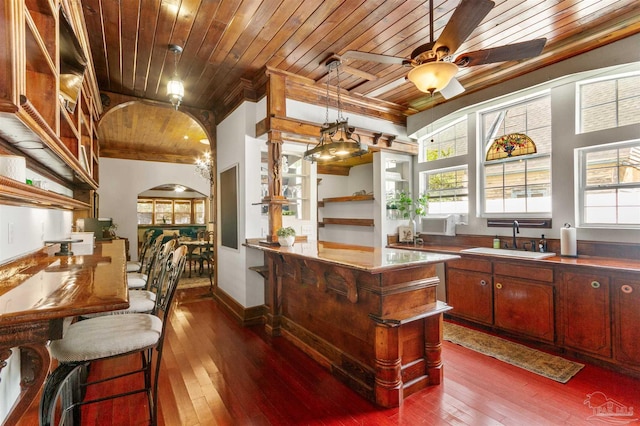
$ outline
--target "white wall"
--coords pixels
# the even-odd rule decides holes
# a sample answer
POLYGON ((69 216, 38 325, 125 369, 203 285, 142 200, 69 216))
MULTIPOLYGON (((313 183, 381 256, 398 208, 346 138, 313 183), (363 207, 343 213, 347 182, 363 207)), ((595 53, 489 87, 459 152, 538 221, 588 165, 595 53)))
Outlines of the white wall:
MULTIPOLYGON (((41 249, 44 245, 44 241, 70 237, 73 217, 71 211, 52 210, 37 208, 0 205, 0 264, 8 263, 13 259, 27 255, 41 249)), ((20 392, 20 358, 19 353, 15 348, 11 356, 6 360, 7 364, 0 372, 0 424, 16 400, 20 392)), ((30 178, 38 176, 34 174, 26 174, 30 178)), ((60 189, 56 186, 50 186, 49 189, 60 189)), ((69 191, 59 191, 68 195, 69 191)))
MULTIPOLYGON (((247 237, 247 226, 246 215, 252 201, 248 194, 254 189, 248 189, 249 176, 255 176, 256 168, 253 161, 247 163, 248 153, 257 147, 257 142, 252 138, 255 134, 255 104, 248 102, 244 102, 229 115, 217 127, 217 166, 218 174, 235 165, 239 167, 238 180, 238 195, 239 199, 238 220, 239 233, 238 238, 239 245, 238 249, 221 246, 221 224, 217 223, 218 237, 217 247, 218 253, 218 287, 240 304, 246 307, 258 305, 263 303, 264 289, 248 288, 248 266, 247 262, 246 247, 242 245, 247 237)), ((257 172, 254 182, 259 192, 259 163, 260 157, 258 153, 257 158, 258 163, 257 172)), ((218 193, 220 198, 225 189, 220 186, 218 178, 218 193)), ((218 217, 220 217, 220 207, 218 202, 218 217)))
MULTIPOLYGON (((367 193, 374 193, 373 163, 351 167, 349 176, 325 175, 320 173, 317 177, 322 179, 318 187, 318 200, 336 197, 350 196, 359 191, 363 190, 367 193)), ((374 247, 375 243, 375 227, 370 227, 343 225, 327 225, 319 229, 319 240, 374 247)), ((374 219, 374 223, 379 224, 375 220, 375 201, 364 201, 366 202, 325 203, 323 208, 319 208, 319 220, 325 217, 332 218, 374 219)))
POLYGON ((111 217, 114 223, 118 225, 117 235, 129 239, 131 259, 135 260, 137 256, 137 204, 138 194, 156 186, 169 183, 182 185, 193 189, 209 197, 210 193, 209 182, 196 174, 194 165, 107 158, 100 158, 99 217, 111 217))
POLYGON ((0 205, 0 263, 5 263, 12 259, 29 254, 43 247, 45 240, 49 240, 70 237, 72 224, 72 212, 68 211, 40 209, 36 208, 0 205))

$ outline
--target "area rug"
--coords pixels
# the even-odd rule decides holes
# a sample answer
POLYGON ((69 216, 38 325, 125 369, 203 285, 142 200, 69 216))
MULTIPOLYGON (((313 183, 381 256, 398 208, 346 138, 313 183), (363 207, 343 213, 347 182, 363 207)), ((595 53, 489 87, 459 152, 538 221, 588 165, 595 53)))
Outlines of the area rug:
POLYGON ((540 351, 494 336, 454 324, 444 322, 444 339, 451 342, 475 351, 495 358, 537 374, 562 383, 568 382, 585 365, 540 351))
POLYGON ((192 278, 188 278, 188 273, 183 275, 180 279, 178 283, 178 289, 183 289, 201 287, 205 287, 203 286, 209 287, 210 285, 209 277, 205 275, 199 276, 196 274, 192 274, 194 275, 192 278))

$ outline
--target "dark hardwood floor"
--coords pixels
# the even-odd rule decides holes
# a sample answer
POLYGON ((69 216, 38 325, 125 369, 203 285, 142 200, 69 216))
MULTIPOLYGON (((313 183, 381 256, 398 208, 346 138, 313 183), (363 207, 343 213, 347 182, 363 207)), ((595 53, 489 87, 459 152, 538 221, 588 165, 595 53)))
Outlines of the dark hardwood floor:
MULTIPOLYGON (((220 310, 215 302, 197 290, 180 291, 166 341, 160 384, 160 424, 173 426, 194 425, 550 425, 606 425, 601 420, 588 418, 594 413, 584 402, 590 393, 601 392, 611 400, 640 414, 640 381, 599 367, 588 365, 566 384, 561 384, 450 343, 444 342, 443 355, 445 365, 443 385, 426 389, 406 399, 402 409, 379 409, 353 392, 297 348, 282 338, 268 338, 260 327, 242 328, 220 310)), ((139 395, 89 406, 83 412, 83 425, 145 425, 148 421, 145 396, 139 395)), ((95 377, 124 368, 138 359, 131 358, 96 363, 90 373, 95 377)), ((35 404, 19 424, 30 426, 38 423, 35 404)), ((131 377, 107 389, 103 387, 90 391, 94 396, 140 379, 131 377)))

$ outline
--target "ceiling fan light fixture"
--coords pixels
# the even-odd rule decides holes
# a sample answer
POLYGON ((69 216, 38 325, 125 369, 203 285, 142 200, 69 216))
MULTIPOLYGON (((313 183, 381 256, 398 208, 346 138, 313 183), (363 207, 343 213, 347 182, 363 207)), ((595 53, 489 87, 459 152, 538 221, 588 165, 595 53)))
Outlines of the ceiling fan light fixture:
POLYGON ((438 61, 434 62, 428 62, 417 66, 408 73, 407 78, 421 91, 427 93, 432 93, 445 88, 454 77, 458 71, 458 66, 454 63, 442 61, 438 61))
POLYGON ((168 48, 172 52, 174 53, 174 74, 167 84, 167 95, 171 103, 177 111, 182 101, 185 92, 184 89, 184 85, 182 81, 178 75, 177 69, 178 59, 178 55, 182 53, 183 49, 181 46, 170 44, 168 48))

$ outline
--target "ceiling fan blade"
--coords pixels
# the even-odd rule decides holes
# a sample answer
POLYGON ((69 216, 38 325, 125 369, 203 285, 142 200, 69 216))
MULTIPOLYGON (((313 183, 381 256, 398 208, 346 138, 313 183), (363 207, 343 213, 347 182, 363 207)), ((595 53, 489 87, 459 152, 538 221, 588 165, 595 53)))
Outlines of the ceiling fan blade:
POLYGON ((450 83, 438 92, 446 99, 449 99, 458 95, 466 91, 459 81, 455 77, 449 82, 450 83))
POLYGON ((390 64, 394 64, 403 65, 407 59, 399 57, 392 56, 358 51, 350 50, 339 56, 343 59, 352 59, 359 60, 376 62, 390 64))
POLYGON ((433 49, 435 53, 440 48, 446 48, 449 54, 453 54, 459 47, 469 36, 494 7, 495 3, 489 0, 461 0, 450 19, 435 44, 433 49))
POLYGON ((517 43, 471 52, 464 53, 455 58, 454 63, 461 67, 466 67, 485 64, 524 59, 538 56, 542 51, 546 43, 546 38, 542 38, 533 40, 517 43))

